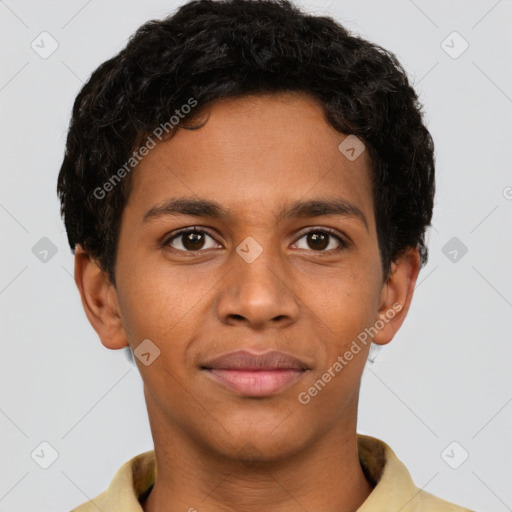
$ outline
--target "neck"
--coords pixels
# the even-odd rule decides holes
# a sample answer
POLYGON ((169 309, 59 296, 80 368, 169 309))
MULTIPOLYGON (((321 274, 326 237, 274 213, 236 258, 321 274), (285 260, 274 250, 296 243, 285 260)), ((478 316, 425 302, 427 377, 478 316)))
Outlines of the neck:
POLYGON ((154 486, 143 506, 144 512, 181 511, 222 512, 226 511, 257 512, 264 510, 275 512, 303 512, 307 510, 320 510, 342 512, 352 512, 360 507, 372 491, 372 487, 365 477, 359 461, 356 427, 357 405, 351 421, 338 424, 305 448, 287 457, 272 461, 236 460, 223 456, 196 442, 179 429, 170 429, 158 414, 148 408, 155 448, 157 475, 154 486))

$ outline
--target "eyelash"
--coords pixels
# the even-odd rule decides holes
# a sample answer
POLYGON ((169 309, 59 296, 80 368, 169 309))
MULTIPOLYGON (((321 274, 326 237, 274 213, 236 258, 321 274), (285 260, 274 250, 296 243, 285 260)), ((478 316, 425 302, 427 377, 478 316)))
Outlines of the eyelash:
MULTIPOLYGON (((305 231, 297 238, 296 243, 305 236, 311 233, 320 233, 327 234, 337 240, 340 244, 339 248, 328 250, 320 250, 316 251, 311 249, 307 252, 320 253, 328 253, 339 252, 349 247, 349 242, 347 241, 339 235, 333 229, 325 227, 320 228, 318 227, 313 227, 305 231)), ((208 230, 199 226, 195 226, 191 227, 185 228, 173 234, 163 242, 163 246, 170 246, 171 242, 183 235, 191 233, 199 233, 206 234, 216 241, 218 243, 212 233, 208 230)), ((199 249, 196 251, 190 251, 179 249, 175 249, 171 247, 174 251, 191 254, 205 252, 209 249, 199 249)))

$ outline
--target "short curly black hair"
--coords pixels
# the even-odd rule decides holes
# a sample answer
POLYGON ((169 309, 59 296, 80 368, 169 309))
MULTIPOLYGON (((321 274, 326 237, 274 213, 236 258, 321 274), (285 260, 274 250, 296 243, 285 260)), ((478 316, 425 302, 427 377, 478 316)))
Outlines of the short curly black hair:
MULTIPOLYGON (((98 67, 76 97, 57 188, 69 243, 72 249, 79 244, 93 256, 115 285, 115 261, 121 214, 130 191, 131 173, 125 171, 118 187, 111 179, 139 149, 145 137, 178 113, 193 98, 199 106, 177 128, 197 129, 186 125, 215 100, 246 95, 298 91, 306 93, 321 103, 328 123, 341 133, 353 134, 363 141, 370 155, 375 215, 383 274, 387 277, 392 262, 411 247, 418 247, 423 267, 429 254, 423 237, 431 221, 435 189, 434 148, 432 137, 423 122, 422 106, 395 54, 350 32, 330 17, 307 14, 287 0, 192 0, 164 19, 148 21, 133 34, 124 49, 98 67)), ((177 131, 170 129, 169 138, 177 131)))

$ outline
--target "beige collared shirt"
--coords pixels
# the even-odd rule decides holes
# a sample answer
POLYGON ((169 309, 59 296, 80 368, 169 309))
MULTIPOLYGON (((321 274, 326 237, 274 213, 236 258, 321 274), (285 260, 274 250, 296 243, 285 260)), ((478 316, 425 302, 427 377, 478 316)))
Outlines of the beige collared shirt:
MULTIPOLYGON (((469 509, 461 507, 437 497, 416 487, 407 469, 385 442, 370 436, 357 434, 360 462, 367 479, 375 484, 375 488, 356 512, 381 512, 385 511, 402 512, 474 512, 469 509)), ((72 512, 130 512, 144 512, 139 499, 154 483, 156 475, 156 466, 154 450, 150 450, 134 457, 123 465, 117 472, 112 480, 108 489, 93 499, 72 510, 72 512)))

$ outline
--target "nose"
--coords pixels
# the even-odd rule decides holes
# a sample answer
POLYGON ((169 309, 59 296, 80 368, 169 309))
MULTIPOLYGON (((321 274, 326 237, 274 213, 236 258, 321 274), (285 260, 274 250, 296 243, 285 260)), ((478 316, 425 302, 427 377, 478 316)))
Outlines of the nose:
POLYGON ((273 255, 270 250, 264 249, 257 259, 249 263, 237 253, 233 252, 230 270, 222 281, 221 288, 217 301, 217 314, 223 323, 231 325, 243 325, 260 330, 267 328, 285 327, 297 322, 300 315, 300 307, 298 299, 293 290, 291 271, 277 255, 273 255))

